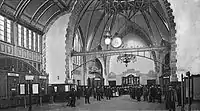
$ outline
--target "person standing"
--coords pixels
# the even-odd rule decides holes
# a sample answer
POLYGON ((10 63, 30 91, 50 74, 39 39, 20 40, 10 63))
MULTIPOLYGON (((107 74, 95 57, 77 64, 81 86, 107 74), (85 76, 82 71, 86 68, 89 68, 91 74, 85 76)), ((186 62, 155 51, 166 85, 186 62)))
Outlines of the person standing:
POLYGON ((162 101, 162 92, 160 87, 157 87, 157 92, 158 102, 161 103, 162 101))
POLYGON ((97 88, 93 88, 93 96, 95 100, 97 98, 96 89, 97 88))
POLYGON ((99 86, 98 86, 96 91, 97 95, 97 101, 101 101, 101 90, 99 86))
POLYGON ((76 98, 76 92, 74 88, 73 87, 70 93, 70 99, 71 97, 70 106, 73 107, 77 107, 75 106, 76 98))
POLYGON ((112 90, 110 86, 108 89, 108 99, 110 100, 112 96, 112 90))
POLYGON ((175 111, 176 108, 175 103, 177 96, 176 97, 176 92, 171 85, 170 87, 169 85, 169 88, 167 92, 166 93, 165 99, 166 101, 166 108, 170 110, 168 111, 175 111))
POLYGON ((147 100, 148 96, 148 90, 146 86, 144 86, 143 89, 143 95, 144 101, 148 101, 148 98, 147 100))
POLYGON ((104 87, 102 85, 100 92, 101 90, 101 99, 104 99, 103 95, 104 97, 104 87))
POLYGON ((76 93, 77 91, 77 99, 80 99, 81 94, 81 90, 80 87, 78 87, 76 93))
POLYGON ((85 104, 90 104, 90 100, 89 102, 90 98, 91 92, 89 87, 86 87, 85 91, 84 95, 85 93, 85 104))
POLYGON ((176 88, 177 95, 178 105, 176 106, 181 106, 181 88, 182 87, 178 86, 176 88))

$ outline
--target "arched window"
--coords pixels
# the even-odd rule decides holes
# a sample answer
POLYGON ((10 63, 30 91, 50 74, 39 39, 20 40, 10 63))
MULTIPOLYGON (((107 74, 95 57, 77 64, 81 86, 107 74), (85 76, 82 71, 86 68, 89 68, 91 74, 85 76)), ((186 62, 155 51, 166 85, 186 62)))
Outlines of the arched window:
MULTIPOLYGON (((76 34, 75 38, 74 36, 73 47, 74 51, 79 52, 81 51, 81 40, 78 34, 76 34)), ((74 57, 73 58, 73 64, 76 65, 80 65, 81 63, 81 56, 76 56, 74 57)))

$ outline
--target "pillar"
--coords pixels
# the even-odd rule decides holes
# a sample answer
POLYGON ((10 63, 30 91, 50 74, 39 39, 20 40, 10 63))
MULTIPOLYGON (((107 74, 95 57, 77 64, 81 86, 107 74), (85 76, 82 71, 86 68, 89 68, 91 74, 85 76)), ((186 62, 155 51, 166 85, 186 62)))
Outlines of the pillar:
POLYGON ((170 63, 171 73, 170 82, 173 82, 178 81, 177 74, 176 73, 177 69, 176 62, 177 64, 176 54, 177 56, 176 48, 177 46, 176 41, 176 37, 174 36, 172 36, 171 41, 171 48, 170 59, 170 63))
POLYGON ((103 63, 104 63, 103 67, 104 71, 103 69, 104 75, 104 85, 108 85, 108 75, 106 69, 107 69, 106 65, 107 67, 106 63, 107 64, 106 62, 107 58, 105 55, 103 58, 103 63))
POLYGON ((72 79, 72 75, 71 72, 73 67, 71 54, 72 48, 72 41, 73 37, 72 30, 69 28, 67 28, 66 31, 67 31, 65 43, 67 45, 65 46, 66 54, 65 52, 66 57, 65 61, 66 63, 65 67, 66 71, 65 70, 66 78, 65 83, 67 83, 72 79))
POLYGON ((82 79, 83 81, 83 85, 87 85, 87 66, 86 62, 87 60, 86 56, 83 56, 83 64, 84 62, 83 69, 82 79))

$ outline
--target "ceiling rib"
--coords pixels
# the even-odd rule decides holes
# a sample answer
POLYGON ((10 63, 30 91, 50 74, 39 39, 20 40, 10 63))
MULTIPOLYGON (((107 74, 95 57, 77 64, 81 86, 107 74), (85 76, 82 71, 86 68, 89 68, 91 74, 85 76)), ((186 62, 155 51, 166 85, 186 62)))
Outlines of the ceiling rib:
POLYGON ((60 12, 60 10, 59 10, 55 12, 54 13, 50 18, 49 18, 45 24, 48 24, 52 18, 60 12))
MULTIPOLYGON (((92 20, 93 14, 94 16, 94 11, 93 11, 90 17, 90 18, 87 29, 86 36, 86 40, 88 40, 89 32, 90 27, 92 20)), ((98 3, 97 0, 93 9, 95 10, 97 7, 98 3)))
POLYGON ((161 38, 162 40, 163 38, 157 24, 153 18, 149 11, 146 11, 147 13, 150 17, 154 23, 159 34, 161 38))
MULTIPOLYGON (((142 14, 144 18, 148 28, 150 35, 151 38, 152 36, 152 40, 153 38, 155 43, 155 40, 151 26, 149 21, 145 13, 143 12, 145 11, 141 11, 142 14)), ((154 45, 155 45, 155 44, 154 43, 154 45)))
POLYGON ((5 0, 3 0, 0 5, 0 9, 4 3, 5 0))
POLYGON ((54 5, 56 4, 53 3, 47 7, 40 15, 36 20, 35 25, 36 25, 40 18, 44 15, 46 11, 54 5))
MULTIPOLYGON (((91 44, 93 41, 94 37, 95 37, 99 27, 100 27, 100 25, 105 16, 105 12, 103 12, 103 13, 100 17, 94 29, 94 31, 93 29, 91 36, 92 34, 91 38, 92 36, 91 40, 92 38, 91 44)), ((89 45, 89 47, 90 47, 90 46, 89 45)))
POLYGON ((112 15, 110 15, 107 20, 105 24, 104 25, 103 30, 100 37, 102 37, 100 39, 100 43, 101 43, 105 29, 108 23, 108 22, 110 19, 112 15))
POLYGON ((143 32, 143 34, 145 34, 147 38, 148 36, 148 38, 151 42, 151 44, 153 44, 151 39, 148 33, 141 27, 136 23, 131 20, 132 19, 126 18, 128 17, 124 15, 120 13, 119 14, 125 18, 127 20, 133 24, 135 25, 133 26, 136 26, 139 30, 143 32))
POLYGON ((36 9, 38 10, 36 10, 31 18, 31 23, 33 21, 36 15, 43 6, 48 2, 50 1, 48 0, 47 0, 41 5, 39 5, 41 6, 36 9))
POLYGON ((168 29, 168 25, 167 27, 165 23, 166 21, 166 20, 159 12, 154 6, 153 4, 150 5, 151 7, 156 13, 163 23, 163 24, 169 33, 171 31, 168 29))
POLYGON ((17 7, 16 13, 15 14, 15 18, 18 18, 27 6, 30 2, 32 0, 27 0, 22 3, 23 0, 21 0, 18 6, 17 7))

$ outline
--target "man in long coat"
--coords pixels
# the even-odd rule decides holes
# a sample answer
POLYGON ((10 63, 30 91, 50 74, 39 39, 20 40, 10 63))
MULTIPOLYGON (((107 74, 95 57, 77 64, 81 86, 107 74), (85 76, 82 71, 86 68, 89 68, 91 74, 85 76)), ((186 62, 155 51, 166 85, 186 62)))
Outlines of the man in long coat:
POLYGON ((71 107, 75 107, 76 97, 76 92, 74 88, 73 87, 70 93, 70 99, 71 97, 70 105, 71 107))
POLYGON ((175 102, 177 99, 176 91, 174 90, 172 86, 169 86, 169 88, 167 92, 166 93, 165 99, 166 101, 166 108, 170 110, 168 111, 175 111, 176 108, 175 103, 175 102))
POLYGON ((86 88, 84 93, 85 97, 85 104, 88 104, 86 103, 90 104, 90 100, 89 102, 91 94, 91 89, 87 87, 86 88))

